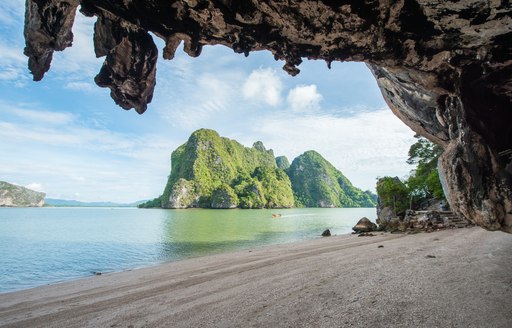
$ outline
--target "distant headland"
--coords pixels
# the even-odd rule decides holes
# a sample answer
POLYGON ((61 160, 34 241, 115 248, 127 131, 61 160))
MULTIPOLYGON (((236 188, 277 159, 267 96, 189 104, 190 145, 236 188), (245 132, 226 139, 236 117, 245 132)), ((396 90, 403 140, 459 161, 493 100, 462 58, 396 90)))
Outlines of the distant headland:
POLYGON ((45 203, 45 198, 46 194, 42 192, 38 192, 24 187, 9 183, 8 182, 0 181, 0 207, 42 207, 45 203))

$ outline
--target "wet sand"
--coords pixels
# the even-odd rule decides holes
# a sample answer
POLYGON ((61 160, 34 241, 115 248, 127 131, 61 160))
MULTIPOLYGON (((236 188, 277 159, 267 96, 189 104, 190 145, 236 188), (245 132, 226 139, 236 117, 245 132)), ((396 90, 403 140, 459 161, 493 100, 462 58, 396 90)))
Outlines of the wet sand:
POLYGON ((193 259, 125 272, 108 274, 6 294, 0 294, 0 327, 323 327, 512 327, 512 235, 499 232, 488 232, 476 227, 412 235, 378 234, 374 237, 336 236, 298 243, 271 246, 193 259))

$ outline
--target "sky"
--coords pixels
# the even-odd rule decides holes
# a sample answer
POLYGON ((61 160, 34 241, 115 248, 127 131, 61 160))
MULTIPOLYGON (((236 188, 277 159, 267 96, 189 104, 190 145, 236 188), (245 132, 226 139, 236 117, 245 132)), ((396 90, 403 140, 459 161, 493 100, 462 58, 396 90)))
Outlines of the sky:
POLYGON ((193 131, 202 128, 214 129, 222 136, 237 140, 246 146, 251 146, 256 141, 262 141, 267 149, 273 149, 276 156, 285 155, 290 160, 308 150, 316 150, 361 189, 374 191, 377 176, 406 176, 412 168, 406 162, 408 149, 415 141, 413 132, 391 113, 384 101, 373 76, 364 64, 334 62, 330 71, 324 61, 305 61, 299 66, 301 73, 293 78, 282 70, 283 62, 275 61, 269 52, 255 52, 246 57, 222 46, 206 46, 199 58, 190 58, 180 48, 171 62, 161 58, 163 42, 153 36, 160 53, 157 69, 157 83, 153 100, 145 114, 139 115, 134 110, 126 111, 115 105, 109 95, 109 90, 95 86, 94 79, 105 59, 94 56, 92 35, 95 19, 86 17, 78 13, 73 27, 74 41, 71 48, 55 53, 50 70, 41 82, 33 82, 27 67, 27 59, 23 54, 24 0, 1 0, 0 6, 0 179, 46 193, 47 197, 88 201, 130 202, 157 197, 161 194, 170 171, 170 156, 172 151, 185 142, 193 131))

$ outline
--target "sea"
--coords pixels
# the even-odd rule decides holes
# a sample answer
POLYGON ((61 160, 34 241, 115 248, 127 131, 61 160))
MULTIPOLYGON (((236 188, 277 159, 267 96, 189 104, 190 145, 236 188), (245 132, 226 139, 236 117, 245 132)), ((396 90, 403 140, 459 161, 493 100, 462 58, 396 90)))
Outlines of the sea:
POLYGON ((325 229, 330 229, 332 235, 348 234, 359 219, 365 216, 374 221, 376 215, 375 208, 311 208, 244 210, 239 209, 225 210, 196 209, 176 210, 124 208, 45 207, 41 208, 0 208, 0 294, 99 274, 122 271, 157 265, 161 263, 276 244, 288 243, 319 238, 325 229))

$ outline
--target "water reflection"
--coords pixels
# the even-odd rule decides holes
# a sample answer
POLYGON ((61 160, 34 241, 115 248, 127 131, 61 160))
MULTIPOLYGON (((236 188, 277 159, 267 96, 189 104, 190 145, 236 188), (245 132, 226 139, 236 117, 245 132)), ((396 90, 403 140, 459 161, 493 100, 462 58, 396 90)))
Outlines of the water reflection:
POLYGON ((163 261, 171 261, 179 259, 254 247, 264 245, 290 242, 309 239, 318 238, 324 229, 330 229, 333 234, 349 233, 353 225, 363 216, 370 216, 374 213, 375 209, 297 209, 269 210, 223 210, 189 209, 187 210, 165 210, 165 218, 163 222, 160 255, 163 261), (282 215, 276 219, 272 217, 272 213, 278 213, 282 215))

